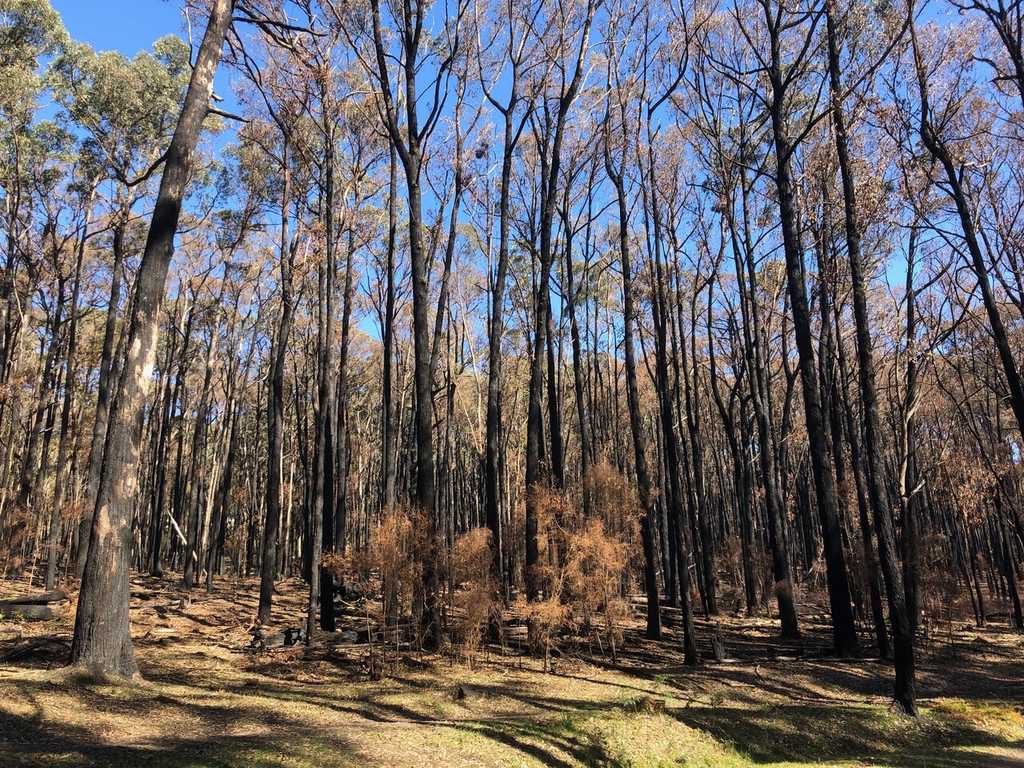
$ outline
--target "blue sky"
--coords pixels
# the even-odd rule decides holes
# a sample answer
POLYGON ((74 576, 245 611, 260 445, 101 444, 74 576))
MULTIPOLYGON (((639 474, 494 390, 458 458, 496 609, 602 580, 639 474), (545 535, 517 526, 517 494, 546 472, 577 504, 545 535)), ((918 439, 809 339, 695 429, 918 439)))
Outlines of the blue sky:
MULTIPOLYGON (((180 0, 50 0, 52 7, 62 16, 65 28, 72 39, 88 44, 96 51, 115 50, 130 58, 141 51, 149 49, 156 40, 168 34, 175 34, 184 38, 187 34, 180 0)), ((215 80, 215 92, 223 98, 222 109, 233 110, 237 106, 230 88, 228 76, 221 66, 215 80)), ((199 45, 206 20, 193 14, 193 37, 195 45, 199 45)), ((223 143, 230 135, 230 131, 222 135, 219 143, 223 143)))
POLYGON ((177 0, 51 0, 52 5, 63 17, 65 26, 72 38, 88 43, 97 50, 118 50, 129 56, 149 47, 159 37, 170 33, 181 34, 183 27, 183 20, 177 0))

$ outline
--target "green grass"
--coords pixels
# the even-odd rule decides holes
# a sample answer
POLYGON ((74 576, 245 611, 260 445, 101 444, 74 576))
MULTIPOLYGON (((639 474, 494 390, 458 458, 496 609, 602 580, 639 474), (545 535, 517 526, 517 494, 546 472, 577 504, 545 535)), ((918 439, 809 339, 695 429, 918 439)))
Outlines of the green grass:
POLYGON ((347 768, 352 767, 553 768, 809 768, 869 766, 900 768, 1024 768, 1024 712, 1021 708, 1022 648, 1019 637, 989 633, 984 645, 972 640, 971 652, 934 659, 920 669, 921 718, 898 716, 886 703, 891 667, 871 660, 764 660, 689 669, 669 643, 619 664, 563 658, 555 675, 542 673, 536 660, 490 654, 473 669, 446 659, 409 654, 393 657, 386 680, 366 680, 361 649, 325 646, 257 655, 246 653, 244 627, 225 641, 224 633, 239 610, 220 596, 196 605, 224 611, 201 613, 202 622, 179 616, 175 644, 163 644, 146 633, 163 625, 139 608, 137 651, 145 682, 140 685, 102 684, 67 671, 43 669, 63 662, 58 646, 21 667, 0 665, 0 768, 347 768))
POLYGON ((791 704, 683 706, 669 696, 665 712, 646 712, 647 699, 598 682, 580 688, 539 675, 490 675, 457 670, 475 692, 466 704, 454 702, 432 674, 379 684, 338 682, 313 686, 234 678, 152 683, 141 686, 98 684, 72 676, 32 671, 0 674, 0 749, 7 765, 29 768, 40 766, 152 766, 156 768, 341 768, 349 766, 533 766, 627 768, 752 768, 756 766, 870 766, 961 768, 1008 768, 1024 760, 1024 714, 1011 702, 944 699, 929 703, 915 721, 882 706, 795 702, 791 704), (591 698, 568 699, 568 693, 588 693, 591 698), (522 706, 518 713, 507 710, 509 700, 522 706))

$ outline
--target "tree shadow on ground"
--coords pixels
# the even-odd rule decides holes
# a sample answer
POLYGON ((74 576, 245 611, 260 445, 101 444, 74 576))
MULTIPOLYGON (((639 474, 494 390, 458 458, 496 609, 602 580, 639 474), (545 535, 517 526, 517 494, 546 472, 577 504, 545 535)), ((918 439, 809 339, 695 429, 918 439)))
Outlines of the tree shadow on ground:
POLYGON ((997 750, 1019 750, 1021 743, 1001 738, 961 721, 952 729, 948 720, 927 715, 917 721, 873 708, 837 705, 795 704, 769 707, 702 707, 673 710, 668 713, 687 726, 703 731, 734 748, 753 762, 769 764, 782 761, 805 763, 856 761, 871 763, 879 762, 899 768, 1021 768, 1021 757, 1001 756, 997 750), (996 753, 969 751, 973 748, 997 748, 996 753))
MULTIPOLYGON (((666 630, 661 641, 646 640, 634 625, 616 661, 586 653, 585 642, 574 647, 589 667, 559 658, 555 675, 541 676, 504 654, 494 665, 500 680, 450 676, 434 657, 426 656, 414 670, 399 663, 394 677, 386 683, 367 683, 359 660, 367 646, 342 651, 330 645, 256 656, 244 652, 245 627, 235 619, 253 614, 254 597, 219 582, 215 601, 196 592, 189 610, 160 606, 188 620, 172 641, 185 644, 160 652, 167 639, 137 638, 143 675, 153 687, 135 692, 65 681, 67 698, 52 700, 52 681, 38 678, 1 680, 12 699, 35 709, 29 715, 0 711, 0 768, 11 766, 244 766, 389 764, 388 746, 364 758, 353 745, 361 742, 348 728, 390 737, 422 728, 429 749, 445 738, 470 739, 474 749, 489 742, 529 760, 561 768, 579 765, 619 765, 593 720, 631 717, 630 701, 666 698, 666 716, 735 748, 755 763, 881 762, 901 768, 986 766, 996 768, 1024 765, 1024 746, 941 710, 934 698, 953 697, 980 705, 1024 700, 1024 663, 1017 644, 1000 645, 997 630, 931 645, 918 670, 921 700, 933 708, 918 724, 887 713, 893 667, 869 657, 845 660, 829 656, 830 628, 820 615, 802 617, 802 641, 778 639, 769 621, 727 618, 720 629, 715 622, 697 621, 702 653, 709 660, 712 634, 721 630, 730 662, 685 667, 678 626, 666 630), (64 705, 99 714, 96 723, 126 722, 123 738, 64 716, 64 705), (196 630, 228 627, 236 646, 224 645, 218 634, 196 630), (146 736, 129 733, 144 724, 146 736), (464 701, 450 699, 457 686, 464 701)), ((18 669, 65 663, 70 634, 56 621, 43 637, 0 646, 18 651, 18 669)), ((133 580, 133 588, 151 589, 144 612, 183 593, 165 582, 133 580)), ((292 599, 277 620, 286 623, 302 608, 302 600, 292 599)))
MULTIPOLYGON (((6 766, 29 766, 72 765, 78 768, 188 768, 192 766, 207 768, 273 768, 293 764, 296 759, 308 758, 309 746, 289 738, 280 739, 273 736, 234 735, 206 736, 198 738, 164 736, 141 744, 120 745, 102 740, 91 730, 31 717, 22 717, 0 710, 0 750, 6 766)), ((316 765, 342 765, 353 758, 352 750, 340 739, 332 738, 331 748, 338 759, 333 763, 318 759, 316 765)))
POLYGON ((290 730, 293 721, 265 709, 188 702, 145 688, 91 684, 74 678, 59 683, 75 696, 77 703, 98 714, 139 717, 148 722, 168 721, 168 726, 151 736, 140 738, 131 732, 120 734, 97 726, 87 727, 58 720, 59 710, 45 711, 38 694, 51 691, 57 683, 51 680, 18 681, 13 691, 18 701, 32 708, 32 714, 24 715, 0 710, 0 755, 4 756, 3 766, 27 766, 72 765, 77 767, 130 768, 142 766, 186 768, 193 766, 208 768, 264 768, 293 764, 296 760, 309 758, 310 751, 317 751, 317 759, 309 764, 329 766, 349 764, 357 754, 348 741, 332 733, 328 755, 318 753, 322 743, 313 743, 290 730), (201 732, 173 725, 195 720, 205 725, 201 732), (194 720, 175 719, 177 714, 194 720))

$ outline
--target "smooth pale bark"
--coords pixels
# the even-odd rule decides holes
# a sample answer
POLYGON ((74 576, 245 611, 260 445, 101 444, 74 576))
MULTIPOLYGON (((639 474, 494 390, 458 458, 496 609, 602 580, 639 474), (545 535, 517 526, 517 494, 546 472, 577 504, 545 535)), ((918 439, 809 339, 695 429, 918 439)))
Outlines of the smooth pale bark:
POLYGON ((207 442, 210 391, 212 382, 214 357, 216 353, 218 328, 214 325, 210 330, 210 340, 208 344, 200 397, 197 405, 191 452, 191 467, 189 473, 192 483, 188 508, 187 541, 183 574, 183 588, 188 591, 194 586, 198 576, 197 569, 201 567, 202 556, 201 549, 203 534, 202 528, 204 520, 202 509, 204 504, 205 486, 208 479, 205 464, 205 454, 207 442))
POLYGON ((226 409, 229 422, 225 463, 223 473, 218 490, 216 504, 210 528, 210 541, 206 555, 206 591, 211 592, 213 588, 213 578, 218 566, 223 545, 223 534, 225 521, 229 510, 229 501, 237 450, 239 421, 241 416, 239 403, 235 398, 234 386, 232 386, 226 409))

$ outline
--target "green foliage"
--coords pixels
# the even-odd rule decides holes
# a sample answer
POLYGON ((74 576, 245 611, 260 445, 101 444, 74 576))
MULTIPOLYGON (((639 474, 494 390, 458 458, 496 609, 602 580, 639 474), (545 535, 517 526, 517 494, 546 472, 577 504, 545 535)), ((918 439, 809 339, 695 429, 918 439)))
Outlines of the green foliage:
POLYGON ((35 110, 42 83, 40 71, 44 57, 56 54, 67 42, 68 38, 61 19, 46 0, 0 0, 0 115, 12 126, 24 126, 29 123, 35 110))
POLYGON ((142 52, 130 59, 115 51, 97 52, 82 43, 70 43, 54 63, 51 80, 51 87, 67 118, 87 132, 82 149, 113 177, 125 181, 145 171, 168 140, 188 82, 189 70, 187 45, 177 36, 167 36, 155 41, 152 52, 142 52))

